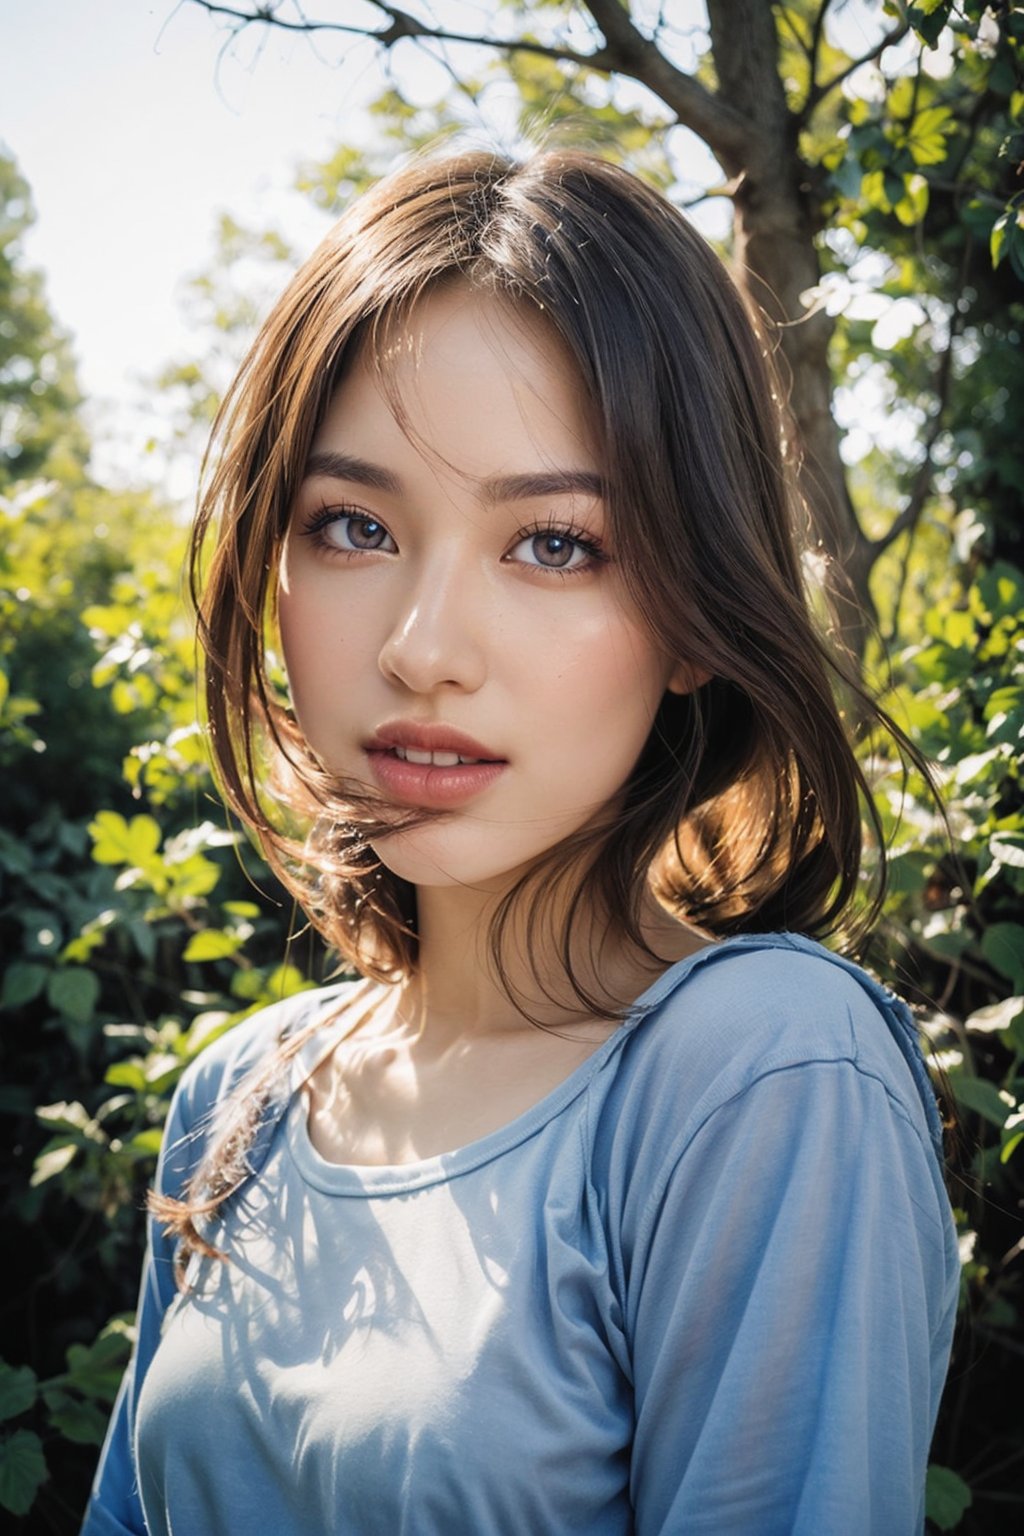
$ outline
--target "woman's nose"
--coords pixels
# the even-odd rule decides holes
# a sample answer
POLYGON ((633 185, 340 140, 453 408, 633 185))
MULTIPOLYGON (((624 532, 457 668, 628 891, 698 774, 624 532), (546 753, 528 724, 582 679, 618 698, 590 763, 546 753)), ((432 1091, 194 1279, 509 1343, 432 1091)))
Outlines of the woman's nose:
POLYGON ((481 624, 483 603, 465 563, 451 557, 426 563, 417 571, 410 569, 394 621, 380 651, 379 664, 384 675, 416 693, 429 693, 447 687, 472 692, 480 687, 486 674, 486 661, 481 624))

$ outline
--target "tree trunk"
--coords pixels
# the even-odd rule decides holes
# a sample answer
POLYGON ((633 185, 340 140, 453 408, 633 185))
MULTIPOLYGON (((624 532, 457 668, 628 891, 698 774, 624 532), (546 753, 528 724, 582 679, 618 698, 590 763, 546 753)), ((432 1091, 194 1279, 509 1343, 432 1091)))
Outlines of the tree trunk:
POLYGON ((824 308, 809 314, 801 295, 818 284, 821 274, 814 238, 821 221, 798 150, 796 122, 787 106, 778 67, 776 23, 772 7, 759 0, 707 0, 720 99, 740 106, 750 129, 741 156, 722 146, 723 169, 736 184, 734 199, 734 252, 737 278, 749 298, 758 304, 777 329, 781 369, 797 431, 801 458, 800 482, 822 549, 833 564, 841 629, 850 647, 859 652, 872 606, 868 586, 871 557, 870 543, 859 526, 847 487, 832 404, 832 383, 828 352, 832 326, 824 308))

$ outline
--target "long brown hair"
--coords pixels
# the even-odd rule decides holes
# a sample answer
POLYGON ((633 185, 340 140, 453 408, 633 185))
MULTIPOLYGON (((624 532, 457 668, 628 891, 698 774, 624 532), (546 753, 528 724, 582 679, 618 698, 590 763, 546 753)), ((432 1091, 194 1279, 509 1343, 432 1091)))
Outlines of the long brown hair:
POLYGON ((798 537, 809 521, 795 491, 789 428, 765 337, 714 252, 668 201, 629 173, 588 154, 554 150, 518 162, 486 151, 417 159, 358 199, 290 283, 253 344, 217 420, 192 548, 191 575, 206 663, 206 700, 218 773, 230 806, 255 833, 276 871, 331 946, 363 974, 390 981, 409 975, 417 961, 415 891, 380 865, 371 848, 377 818, 371 797, 326 775, 303 740, 268 658, 281 544, 316 432, 340 378, 357 354, 380 367, 386 335, 431 287, 458 280, 536 309, 569 350, 599 444, 611 537, 631 597, 663 651, 711 674, 712 680, 685 697, 666 693, 620 806, 556 848, 502 900, 490 932, 498 972, 511 913, 525 911, 531 932, 556 898, 564 915, 560 952, 578 999, 590 1013, 621 1014, 588 994, 572 974, 570 930, 582 913, 581 889, 643 950, 639 913, 649 881, 670 908, 717 934, 781 928, 819 935, 841 931, 858 891, 865 812, 876 832, 880 879, 885 868, 877 815, 837 705, 837 687, 858 687, 812 621, 798 537), (216 545, 207 560, 207 531, 216 526, 216 545))
POLYGON ((612 537, 630 593, 664 651, 711 671, 714 680, 691 696, 667 694, 615 825, 601 829, 591 873, 628 925, 649 870, 658 861, 662 894, 691 919, 719 933, 780 927, 820 934, 838 927, 856 889, 862 838, 860 799, 871 807, 834 698, 836 666, 809 615, 795 533, 800 511, 784 461, 782 404, 766 346, 717 256, 666 199, 623 170, 579 152, 545 152, 521 164, 485 152, 415 161, 359 199, 292 281, 262 328, 219 415, 212 443, 213 476, 202 498, 192 545, 192 582, 206 656, 206 698, 218 771, 230 805, 258 835, 277 870, 338 953, 361 969, 393 978, 415 965, 415 900, 368 852, 364 804, 338 803, 267 672, 266 644, 280 546, 314 436, 340 375, 359 350, 376 359, 381 335, 430 287, 455 277, 540 308, 575 360, 601 445, 612 537), (217 523, 217 549, 203 572, 205 535, 217 523))

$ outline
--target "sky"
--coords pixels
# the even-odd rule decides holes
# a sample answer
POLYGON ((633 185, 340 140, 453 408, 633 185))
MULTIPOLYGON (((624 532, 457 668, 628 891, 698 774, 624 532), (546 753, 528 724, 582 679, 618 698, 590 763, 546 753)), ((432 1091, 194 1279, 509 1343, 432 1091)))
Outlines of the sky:
POLYGON ((194 5, 154 0, 0 0, 0 136, 31 186, 38 221, 26 242, 26 255, 45 272, 50 307, 73 336, 80 374, 100 442, 99 468, 129 470, 145 431, 142 380, 190 348, 181 301, 184 282, 209 263, 217 212, 223 207, 258 225, 279 223, 301 253, 311 248, 326 224, 308 202, 289 192, 296 162, 325 151, 345 133, 345 116, 374 85, 371 52, 365 44, 353 66, 341 71, 323 65, 303 39, 268 34, 257 57, 250 44, 225 51, 224 28, 194 5))
MULTIPOLYGON (((38 221, 24 243, 29 261, 44 271, 50 307, 72 337, 96 447, 94 465, 99 475, 130 482, 162 404, 145 384, 162 366, 195 350, 182 302, 187 279, 210 265, 217 214, 224 209, 256 228, 277 225, 301 256, 313 247, 329 221, 291 189, 296 165, 368 133, 365 107, 383 83, 375 48, 368 42, 340 44, 254 29, 234 43, 224 24, 187 0, 0 0, 0 144, 14 156, 31 188, 38 221)), ((408 43, 394 53, 402 85, 426 101, 444 88, 445 76, 408 43)), ((495 4, 437 0, 470 30, 486 30, 495 4)), ((308 11, 362 22, 378 14, 361 0, 327 0, 308 11)), ((685 22, 701 14, 700 0, 678 0, 675 8, 685 22)), ((705 153, 697 159, 697 174, 716 180, 715 164, 705 153)))

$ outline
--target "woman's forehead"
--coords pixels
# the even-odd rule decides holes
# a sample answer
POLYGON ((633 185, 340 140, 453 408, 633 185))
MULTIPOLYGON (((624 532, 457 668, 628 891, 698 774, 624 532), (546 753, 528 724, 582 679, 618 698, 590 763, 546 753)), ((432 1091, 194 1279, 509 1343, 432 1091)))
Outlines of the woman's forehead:
POLYGON ((536 307, 458 281, 427 293, 366 339, 339 383, 313 444, 312 455, 339 452, 384 463, 407 462, 410 454, 427 452, 466 476, 484 481, 507 475, 556 469, 597 473, 598 461, 584 391, 565 344, 536 307))

